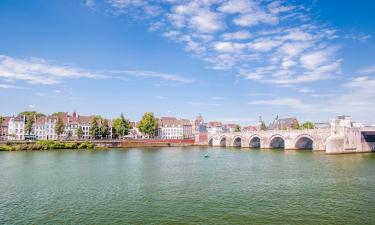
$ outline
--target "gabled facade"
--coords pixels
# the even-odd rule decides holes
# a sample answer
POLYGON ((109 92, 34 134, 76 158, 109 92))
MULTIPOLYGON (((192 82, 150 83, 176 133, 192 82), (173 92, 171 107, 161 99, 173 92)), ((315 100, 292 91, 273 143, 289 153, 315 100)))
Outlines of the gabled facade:
POLYGON ((178 119, 174 117, 160 117, 158 125, 159 125, 157 133, 157 136, 162 139, 178 139, 193 138, 192 122, 186 119, 178 119))
POLYGON ((9 121, 8 124, 8 140, 24 140, 25 138, 25 127, 26 117, 24 116, 12 116, 9 121))
MULTIPOLYGON (((34 122, 30 134, 27 134, 25 130, 26 118, 25 116, 10 117, 6 125, 7 129, 7 140, 24 140, 28 138, 30 139, 43 140, 56 140, 60 139, 65 140, 78 140, 78 129, 81 128, 83 132, 83 135, 81 139, 90 139, 90 122, 93 116, 82 116, 78 115, 74 112, 71 116, 67 113, 62 113, 58 116, 54 115, 41 116, 33 118, 34 122), (56 126, 59 116, 64 123, 64 129, 63 133, 59 136, 56 132, 56 126)), ((109 133, 108 138, 112 138, 112 122, 113 121, 109 120, 109 133)), ((99 132, 99 136, 101 135, 99 132)))

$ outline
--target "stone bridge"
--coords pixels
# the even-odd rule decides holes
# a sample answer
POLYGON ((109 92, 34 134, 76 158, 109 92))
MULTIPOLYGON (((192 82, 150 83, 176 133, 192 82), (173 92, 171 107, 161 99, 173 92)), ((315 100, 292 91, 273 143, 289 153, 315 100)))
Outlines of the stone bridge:
POLYGON ((288 150, 306 149, 326 151, 328 153, 343 153, 366 152, 375 152, 375 126, 366 127, 364 126, 358 126, 348 118, 342 116, 331 121, 329 129, 316 129, 294 130, 273 130, 246 132, 239 132, 215 134, 207 134, 207 142, 201 144, 212 146, 245 147, 266 149, 275 148, 280 148, 288 150))
POLYGON ((302 149, 322 150, 326 150, 326 141, 331 133, 331 129, 308 129, 304 130, 269 130, 265 131, 243 132, 226 133, 218 134, 208 134, 208 145, 213 146, 245 147, 266 149, 273 148, 282 148, 291 150, 302 149))

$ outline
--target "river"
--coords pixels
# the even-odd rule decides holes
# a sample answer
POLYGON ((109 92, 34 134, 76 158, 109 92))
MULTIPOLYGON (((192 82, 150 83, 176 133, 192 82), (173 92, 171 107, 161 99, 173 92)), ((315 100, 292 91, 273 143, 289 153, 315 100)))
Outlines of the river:
POLYGON ((191 147, 179 148, 140 148, 93 151, 88 150, 0 152, 0 224, 303 224, 375 224, 375 153, 361 154, 327 155, 321 152, 270 150, 249 150, 230 148, 191 147))

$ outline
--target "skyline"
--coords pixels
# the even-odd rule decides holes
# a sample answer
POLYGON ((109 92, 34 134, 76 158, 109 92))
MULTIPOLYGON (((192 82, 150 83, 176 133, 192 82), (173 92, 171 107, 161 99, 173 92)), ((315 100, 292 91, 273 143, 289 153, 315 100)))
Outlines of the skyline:
POLYGON ((174 116, 184 118, 194 118, 199 112, 208 120, 238 123, 243 125, 256 123, 259 115, 269 122, 277 115, 281 117, 295 116, 302 121, 327 121, 339 114, 351 115, 353 119, 374 125, 375 73, 375 61, 372 57, 375 51, 374 30, 375 21, 371 11, 375 4, 364 1, 342 3, 338 6, 322 1, 224 1, 218 0, 190 1, 183 5, 172 0, 149 3, 137 0, 85 1, 76 0, 68 2, 35 1, 31 2, 7 1, 0 2, 0 25, 2 32, 0 39, 0 98, 9 100, 1 107, 0 114, 5 115, 27 110, 33 110, 50 113, 57 111, 70 112, 74 110, 81 114, 100 114, 106 117, 116 117, 122 112, 131 120, 138 120, 146 110, 153 112, 158 116, 174 116))

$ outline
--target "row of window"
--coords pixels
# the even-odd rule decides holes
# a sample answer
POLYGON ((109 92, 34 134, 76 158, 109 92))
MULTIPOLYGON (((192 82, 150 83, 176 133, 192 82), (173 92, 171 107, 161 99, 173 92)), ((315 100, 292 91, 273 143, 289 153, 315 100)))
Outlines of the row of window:
MULTIPOLYGON (((14 133, 23 133, 23 129, 14 129, 14 133)), ((11 129, 10 128, 8 133, 13 133, 13 130, 11 129)))
MULTIPOLYGON (((24 123, 14 123, 14 127, 17 128, 23 128, 24 127, 24 123)), ((13 123, 9 123, 9 126, 10 128, 13 127, 13 125, 12 127, 13 123)))

